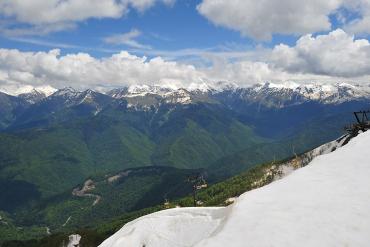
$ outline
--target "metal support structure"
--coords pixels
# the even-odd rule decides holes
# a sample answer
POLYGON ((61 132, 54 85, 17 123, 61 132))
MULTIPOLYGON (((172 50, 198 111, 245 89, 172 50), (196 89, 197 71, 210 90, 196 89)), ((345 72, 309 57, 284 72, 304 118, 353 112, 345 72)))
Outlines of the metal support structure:
POLYGON ((199 174, 191 176, 188 178, 188 182, 192 184, 193 196, 193 204, 195 208, 198 204, 196 196, 197 195, 197 191, 207 187, 208 186, 202 174, 199 174))
POLYGON ((370 110, 366 111, 362 111, 354 112, 354 114, 359 125, 360 124, 369 124, 369 119, 367 114, 369 113, 370 115, 370 110))
POLYGON ((355 123, 348 127, 346 127, 346 130, 353 135, 357 136, 356 135, 360 132, 358 131, 365 131, 370 129, 370 119, 369 121, 370 114, 370 110, 366 110, 368 111, 358 111, 353 113, 356 119, 357 123, 355 123))

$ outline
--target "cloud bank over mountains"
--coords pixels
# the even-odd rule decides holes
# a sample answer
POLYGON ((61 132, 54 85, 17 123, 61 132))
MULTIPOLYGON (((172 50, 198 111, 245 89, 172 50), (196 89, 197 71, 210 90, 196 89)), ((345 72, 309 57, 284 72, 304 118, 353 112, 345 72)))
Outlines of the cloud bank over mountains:
POLYGON ((134 55, 124 51, 105 58, 95 58, 86 53, 69 54, 61 56, 59 50, 51 50, 47 52, 22 52, 18 50, 0 49, 0 82, 2 90, 9 92, 15 92, 25 85, 37 87, 49 85, 55 88, 70 86, 83 89, 88 87, 98 89, 117 87, 135 84, 157 84, 172 87, 187 87, 205 83, 213 84, 222 81, 231 82, 243 86, 268 81, 294 81, 299 82, 326 81, 331 82, 345 81, 363 83, 369 82, 370 76, 370 43, 363 39, 356 39, 339 29, 328 34, 316 36, 306 35, 299 39, 295 46, 278 45, 269 51, 270 55, 262 61, 253 61, 245 60, 229 61, 219 64, 215 64, 205 67, 197 67, 193 65, 174 61, 167 61, 160 57, 150 59, 134 55))
POLYGON ((294 73, 298 72, 349 78, 353 77, 366 76, 370 75, 370 44, 368 40, 364 39, 356 39, 342 30, 338 29, 329 33, 328 35, 320 35, 314 38, 311 34, 303 36, 299 39, 293 48, 283 44, 278 45, 273 49, 271 58, 275 66, 282 68, 287 71, 294 73))
MULTIPOLYGON (((257 41, 270 39, 275 35, 294 35, 298 38, 295 44, 278 44, 271 47, 263 47, 262 55, 258 49, 244 51, 249 57, 238 56, 237 52, 231 51, 232 58, 221 52, 202 54, 202 50, 187 49, 185 53, 195 52, 199 60, 208 60, 201 64, 157 56, 149 58, 124 51, 118 52, 107 57, 98 58, 86 53, 77 53, 62 54, 60 49, 36 52, 26 52, 15 49, 0 49, 0 90, 15 94, 27 88, 38 87, 48 87, 59 88, 70 86, 80 89, 89 88, 105 90, 114 87, 120 87, 135 84, 155 84, 170 87, 186 87, 225 81, 243 86, 268 81, 272 82, 293 81, 300 83, 317 81, 326 82, 345 82, 370 83, 370 44, 368 39, 358 38, 357 34, 370 34, 370 0, 330 0, 326 1, 316 0, 305 1, 301 0, 263 0, 259 1, 247 0, 202 0, 196 10, 213 24, 234 30, 257 41), (334 21, 339 28, 333 30, 334 21)), ((0 0, 0 32, 7 35, 30 35, 48 33, 73 28, 80 23, 89 19, 122 18, 132 9, 142 13, 156 4, 174 5, 176 0, 86 0, 44 1, 0 0)), ((145 50, 142 54, 156 54, 155 48, 141 43, 136 40, 142 34, 140 30, 134 28, 127 32, 100 38, 103 42, 116 45, 123 44, 129 47, 145 50)))

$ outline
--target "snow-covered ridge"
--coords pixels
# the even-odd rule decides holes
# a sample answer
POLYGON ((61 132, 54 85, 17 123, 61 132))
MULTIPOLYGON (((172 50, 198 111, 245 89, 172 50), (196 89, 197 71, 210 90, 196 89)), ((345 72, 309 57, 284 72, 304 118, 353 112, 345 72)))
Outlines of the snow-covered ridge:
POLYGON ((198 85, 191 84, 188 88, 180 88, 176 89, 172 88, 161 87, 157 85, 152 86, 144 85, 131 86, 127 88, 113 90, 108 94, 115 98, 144 97, 150 94, 159 96, 165 98, 177 92, 186 90, 189 94, 215 94, 227 91, 228 92, 243 92, 245 89, 252 97, 258 95, 274 95, 275 97, 280 94, 285 97, 297 97, 297 95, 302 97, 302 99, 320 101, 324 103, 341 103, 353 99, 370 98, 370 85, 354 85, 346 83, 328 84, 320 83, 300 84, 293 82, 280 83, 282 84, 270 83, 257 84, 244 87, 240 87, 235 84, 220 83, 211 85, 204 84, 198 85))
POLYGON ((231 99, 240 99, 248 103, 255 103, 269 107, 281 108, 292 105, 296 105, 311 101, 316 101, 325 104, 337 104, 353 100, 357 100, 370 99, 370 85, 359 85, 343 83, 331 84, 318 83, 300 84, 293 82, 288 82, 279 84, 275 83, 266 83, 251 85, 245 87, 241 87, 236 84, 222 82, 212 84, 191 84, 186 88, 165 87, 158 85, 133 85, 126 87, 114 89, 108 92, 99 92, 88 89, 83 91, 76 90, 70 87, 60 89, 50 95, 34 89, 30 93, 18 95, 27 101, 32 104, 36 103, 45 98, 54 97, 64 98, 69 105, 85 102, 94 102, 94 98, 99 94, 104 94, 114 99, 123 99, 128 102, 128 106, 137 109, 149 109, 165 104, 189 104, 201 101, 204 102, 221 101, 226 104, 231 99))
POLYGON ((48 85, 39 86, 35 86, 25 85, 27 86, 20 87, 12 91, 5 90, 7 89, 5 88, 1 88, 1 85, 0 87, 0 91, 8 94, 13 96, 17 96, 27 94, 33 94, 37 92, 38 93, 44 94, 46 97, 49 96, 57 91, 57 89, 48 85))
POLYGON ((27 101, 28 103, 33 104, 37 103, 38 102, 47 97, 47 95, 45 93, 38 91, 35 89, 34 88, 31 92, 27 93, 22 93, 17 96, 27 101))
POLYGON ((316 157, 310 164, 296 171, 284 178, 261 188, 250 191, 242 195, 231 205, 225 208, 185 208, 167 210, 145 216, 127 224, 115 234, 101 244, 100 247, 138 246, 155 247, 173 247, 180 246, 211 247, 278 246, 353 246, 358 247, 367 246, 370 241, 370 191, 370 162, 368 158, 368 148, 370 144, 370 132, 366 132, 354 138, 346 145, 333 152, 316 157))
MULTIPOLYGON (((339 94, 344 91, 346 91, 354 96, 368 96, 370 93, 370 84, 367 85, 363 84, 337 83, 321 83, 317 82, 311 83, 298 83, 291 81, 285 81, 287 82, 277 83, 270 82, 241 86, 235 83, 225 82, 219 82, 210 84, 208 83, 192 83, 185 87, 175 87, 163 86, 159 84, 140 84, 114 89, 108 92, 107 94, 115 98, 123 97, 144 96, 147 94, 155 94, 163 96, 169 93, 184 89, 190 92, 207 93, 213 92, 214 93, 225 91, 230 91, 238 89, 252 89, 257 92, 263 89, 268 89, 277 91, 282 90, 291 90, 302 94, 312 98, 326 97, 335 94, 339 94)), ((59 91, 61 94, 67 91, 74 92, 72 91, 79 92, 71 87, 62 88, 58 90, 49 86, 36 87, 26 86, 26 87, 19 89, 15 95, 38 92, 49 96, 59 91)))
POLYGON ((298 84, 293 82, 285 82, 287 83, 278 84, 272 83, 258 84, 252 87, 253 91, 260 93, 269 94, 275 94, 277 93, 284 94, 291 97, 295 95, 302 96, 302 98, 306 100, 310 100, 319 101, 323 103, 340 103, 354 99, 370 98, 370 85, 365 85, 342 83, 331 84, 319 83, 298 84))

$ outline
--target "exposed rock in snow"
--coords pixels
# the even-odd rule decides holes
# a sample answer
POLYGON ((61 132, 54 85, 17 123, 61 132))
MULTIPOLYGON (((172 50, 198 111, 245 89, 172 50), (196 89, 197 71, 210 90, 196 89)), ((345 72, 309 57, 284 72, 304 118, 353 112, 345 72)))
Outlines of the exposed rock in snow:
MULTIPOLYGON (((292 81, 288 81, 281 83, 275 83, 269 82, 241 87, 237 84, 228 82, 208 83, 192 83, 186 88, 180 88, 157 85, 133 85, 126 87, 111 90, 106 94, 116 99, 141 98, 157 96, 162 99, 169 97, 174 98, 170 95, 177 94, 181 95, 181 90, 187 90, 191 95, 198 94, 214 94, 221 93, 226 91, 231 92, 238 92, 247 97, 259 99, 264 96, 273 97, 280 97, 282 101, 289 99, 299 99, 300 103, 308 100, 319 101, 327 104, 340 103, 355 99, 370 98, 370 85, 361 84, 337 83, 318 83, 320 82, 300 84, 292 81)), ((49 86, 35 87, 26 87, 20 90, 18 94, 32 94, 36 91, 43 94, 47 97, 51 95, 58 96, 63 96, 71 98, 76 97, 84 92, 79 92, 70 87, 57 90, 49 86)), ((183 100, 178 101, 180 104, 183 100)))
POLYGON ((190 92, 184 89, 180 89, 168 95, 166 95, 165 100, 166 103, 177 104, 175 103, 186 104, 190 104, 192 101, 190 92))
MULTIPOLYGON (((370 132, 366 132, 353 139, 346 145, 330 153, 321 155, 315 158, 306 166, 292 173, 288 176, 263 187, 244 193, 232 205, 225 208, 186 208, 166 210, 145 216, 127 224, 115 234, 100 245, 100 247, 141 246, 147 247, 186 246, 206 247, 231 246, 239 247, 250 246, 349 246, 364 247, 369 245, 370 239, 370 179, 370 162, 368 152, 370 141, 370 132)), ((325 153, 337 146, 343 144, 341 139, 336 145, 330 144, 325 148, 313 150, 313 153, 325 153)))
POLYGON ((319 83, 314 83, 301 85, 293 82, 285 82, 287 83, 278 84, 270 83, 260 84, 254 87, 254 91, 258 92, 264 89, 264 93, 280 92, 280 94, 291 95, 293 96, 295 94, 302 96, 304 99, 309 100, 319 101, 323 103, 340 103, 345 102, 352 99, 370 98, 370 87, 367 85, 355 85, 344 83, 331 84, 319 83))
POLYGON ((152 86, 142 85, 113 90, 108 93, 111 97, 121 99, 126 99, 131 107, 138 109, 150 109, 150 107, 157 107, 163 103, 178 104, 188 104, 195 103, 199 101, 205 101, 209 102, 213 98, 223 94, 223 97, 238 98, 250 103, 256 103, 270 107, 275 107, 280 108, 291 105, 296 105, 311 101, 316 101, 325 104, 337 104, 352 100, 370 99, 370 86, 366 85, 353 85, 344 83, 330 84, 321 83, 301 84, 288 81, 288 82, 279 84, 273 83, 268 83, 258 84, 247 87, 239 87, 235 84, 227 83, 218 83, 210 85, 206 83, 200 84, 190 84, 188 88, 180 88, 176 89, 157 86, 152 86))
POLYGON ((35 89, 34 88, 31 92, 27 93, 20 94, 17 96, 27 101, 28 103, 33 104, 37 103, 38 102, 47 97, 45 93, 38 91, 35 89))
POLYGON ((324 104, 337 104, 353 100, 357 100, 370 99, 370 85, 360 85, 344 83, 330 84, 320 83, 300 84, 290 81, 283 83, 264 83, 241 87, 234 83, 221 82, 210 84, 206 83, 196 84, 191 84, 186 88, 176 88, 157 85, 132 85, 128 87, 113 89, 104 95, 92 90, 78 91, 69 87, 55 91, 55 89, 33 89, 25 94, 18 95, 32 104, 37 102, 42 99, 51 97, 62 102, 68 107, 85 104, 95 107, 94 115, 97 115, 102 110, 109 98, 111 100, 117 99, 127 101, 127 107, 136 110, 143 110, 147 111, 165 104, 190 104, 200 102, 206 102, 208 103, 218 101, 227 104, 228 100, 242 100, 248 103, 260 105, 275 108, 280 108, 288 106, 297 105, 307 102, 314 101, 324 104))
POLYGON ((143 97, 148 95, 149 94, 162 96, 162 97, 169 93, 176 91, 176 90, 170 88, 158 86, 156 85, 132 85, 132 86, 119 89, 115 89, 107 93, 109 95, 114 98, 122 98, 139 97, 143 97))
POLYGON ((232 90, 231 94, 251 103, 256 103, 271 107, 281 108, 287 106, 294 105, 298 105, 306 102, 313 101, 319 102, 323 104, 338 104, 353 100, 361 100, 370 98, 370 87, 366 85, 353 85, 341 83, 335 84, 323 84, 317 83, 300 85, 293 82, 286 82, 288 83, 281 84, 267 83, 255 85, 249 88, 240 88, 232 90))
POLYGON ((133 108, 137 110, 150 110, 152 106, 156 108, 162 104, 188 104, 192 103, 192 93, 185 89, 175 89, 157 86, 140 85, 138 86, 131 86, 127 88, 117 89, 113 90, 107 93, 112 97, 118 99, 125 99, 128 103, 128 108, 133 108))
POLYGON ((68 87, 61 89, 52 94, 51 96, 63 96, 68 98, 73 97, 75 97, 81 93, 81 92, 78 91, 71 87, 68 87))

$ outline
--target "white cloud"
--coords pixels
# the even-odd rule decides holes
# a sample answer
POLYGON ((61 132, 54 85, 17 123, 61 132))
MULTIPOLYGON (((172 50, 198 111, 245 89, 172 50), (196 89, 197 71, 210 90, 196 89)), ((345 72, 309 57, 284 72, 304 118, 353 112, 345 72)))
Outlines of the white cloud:
MULTIPOLYGON (((203 0, 197 7, 198 11, 216 25, 223 26, 241 32, 244 36, 248 36, 260 40, 269 40, 273 34, 293 34, 297 35, 331 30, 330 15, 338 12, 340 8, 365 11, 370 12, 369 0, 287 0, 261 0, 257 1, 253 0, 203 0)), ((355 25, 357 29, 362 29, 363 26, 369 29, 368 19, 364 19, 355 25)))
POLYGON ((177 0, 124 0, 122 1, 128 4, 131 4, 131 6, 140 11, 144 11, 149 8, 153 6, 156 2, 162 2, 167 5, 170 6, 172 6, 175 2, 177 0))
MULTIPOLYGON (((233 53, 229 60, 225 53, 212 52, 208 54, 214 62, 210 65, 196 66, 179 62, 169 61, 157 56, 151 59, 133 55, 125 51, 120 52, 104 58, 96 58, 86 53, 80 53, 61 55, 59 50, 51 50, 47 52, 23 52, 18 50, 0 49, 0 90, 14 93, 19 92, 25 87, 42 87, 48 85, 54 88, 60 88, 70 86, 80 89, 90 88, 95 89, 119 87, 135 84, 154 84, 175 87, 187 87, 202 84, 212 84, 221 81, 236 83, 242 86, 268 81, 275 82, 293 81, 300 83, 317 81, 324 82, 345 82, 368 83, 370 79, 370 41, 357 39, 341 30, 337 30, 325 35, 314 36, 308 35, 301 37, 293 47, 281 44, 270 50, 266 49, 255 53, 247 52, 237 59, 233 53)), ((201 51, 180 51, 180 54, 196 54, 201 51)))
POLYGON ((60 48, 81 48, 79 49, 83 48, 75 45, 57 42, 52 42, 36 39, 32 38, 14 37, 9 39, 11 40, 24 43, 33 44, 47 47, 60 48))
MULTIPOLYGON (((61 56, 59 50, 52 50, 48 52, 23 52, 16 50, 0 49, 0 89, 10 92, 21 91, 20 87, 29 86, 39 87, 49 85, 55 88, 61 88, 66 86, 70 86, 81 89, 88 88, 106 88, 125 86, 133 84, 156 84, 174 87, 187 87, 190 85, 206 83, 211 84, 220 81, 238 82, 243 85, 269 80, 271 81, 283 79, 283 73, 271 70, 267 64, 262 62, 258 63, 247 61, 232 63, 228 63, 227 60, 222 60, 209 67, 198 68, 192 65, 171 61, 167 61, 160 57, 156 57, 152 59, 136 56, 124 51, 105 58, 98 59, 93 57, 86 53, 69 54, 61 56)), ((219 56, 224 56, 223 52, 219 56)))
POLYGON ((353 20, 348 21, 345 25, 344 28, 346 31, 357 34, 370 34, 370 1, 368 0, 347 0, 346 7, 356 13, 357 13, 358 17, 353 20))
POLYGON ((103 18, 119 18, 123 16, 132 8, 143 11, 151 7, 157 2, 161 2, 168 5, 173 4, 174 0, 88 0, 38 0, 0 0, 0 16, 8 20, 12 20, 11 24, 4 28, 3 33, 13 35, 20 34, 24 35, 29 33, 33 35, 63 30, 67 28, 73 28, 77 22, 83 21, 92 18, 100 19, 103 18), (32 29, 14 28, 14 23, 30 24, 32 29))
POLYGON ((132 29, 130 32, 121 34, 116 34, 105 38, 104 41, 109 44, 122 45, 122 44, 133 48, 144 49, 149 49, 152 47, 140 43, 135 39, 142 35, 141 31, 140 31, 136 29, 132 29))
POLYGON ((355 40, 354 37, 349 35, 342 30, 338 29, 326 35, 321 35, 314 37, 311 35, 306 35, 300 38, 293 48, 283 44, 276 46, 273 50, 271 59, 276 66, 293 73, 299 72, 333 76, 348 77, 354 77, 370 75, 370 44, 368 40, 362 39, 355 40))
POLYGON ((1 13, 6 16, 15 17, 18 22, 40 25, 38 24, 51 24, 65 22, 85 20, 92 17, 97 18, 102 18, 106 17, 117 18, 121 16, 126 9, 124 4, 111 0, 102 1, 98 0, 81 0, 73 1, 69 0, 65 1, 51 0, 48 1, 40 0, 25 1, 21 0, 1 0, 0 5, 1 13))
POLYGON ((146 57, 138 57, 125 52, 118 53, 106 58, 97 59, 85 53, 69 54, 61 57, 59 50, 52 50, 48 52, 23 52, 16 50, 0 49, 0 88, 6 88, 15 87, 21 85, 41 86, 46 84, 56 88, 71 86, 78 88, 91 88, 128 85, 132 84, 151 83, 171 84, 175 86, 183 85, 184 82, 196 81, 204 75, 193 66, 166 61, 159 57, 148 60, 146 57))
POLYGON ((311 32, 329 30, 331 25, 327 15, 338 7, 338 1, 325 1, 317 0, 309 1, 287 0, 275 1, 277 0, 263 0, 259 1, 247 0, 235 0, 221 1, 204 0, 198 7, 198 11, 216 24, 228 27, 240 31, 243 35, 250 36, 259 39, 270 39, 273 33, 292 34, 299 34, 311 32))

